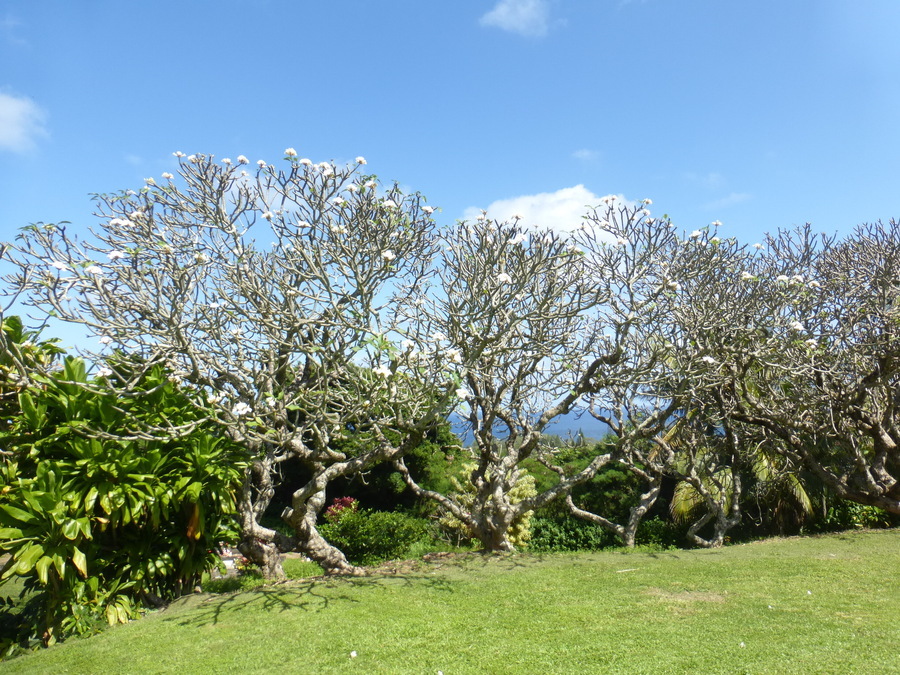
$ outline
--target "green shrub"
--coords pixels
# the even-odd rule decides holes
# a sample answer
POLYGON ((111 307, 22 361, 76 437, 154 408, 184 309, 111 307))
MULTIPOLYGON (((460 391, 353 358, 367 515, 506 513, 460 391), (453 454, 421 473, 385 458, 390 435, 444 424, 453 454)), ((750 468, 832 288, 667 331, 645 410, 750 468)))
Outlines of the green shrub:
POLYGON ((355 506, 359 502, 353 502, 353 507, 339 509, 339 517, 330 518, 323 524, 319 526, 320 533, 330 542, 342 550, 353 564, 371 565, 387 560, 406 556, 415 544, 429 540, 431 536, 431 527, 428 521, 400 512, 387 512, 359 509, 355 506))
POLYGON ((678 525, 670 521, 656 517, 641 521, 636 532, 635 541, 636 545, 653 547, 665 550, 667 549, 682 548, 685 540, 686 527, 678 525))
POLYGON ((820 529, 824 531, 831 531, 868 528, 885 528, 897 525, 899 519, 877 507, 865 505, 850 501, 834 499, 820 523, 820 529))
POLYGON ((617 541, 613 535, 599 526, 583 520, 565 516, 556 518, 540 517, 534 517, 531 521, 532 536, 529 545, 529 550, 537 552, 550 552, 596 550, 616 545, 617 541))
POLYGON ((22 412, 2 435, 7 454, 0 466, 0 551, 11 555, 1 578, 21 577, 26 594, 31 593, 15 635, 0 636, 3 649, 40 642, 48 645, 68 635, 94 632, 99 620, 117 624, 135 617, 143 606, 158 604, 193 590, 203 572, 218 563, 217 546, 233 530, 234 492, 240 480, 242 451, 231 443, 198 430, 180 439, 164 441, 141 440, 128 432, 142 423, 188 423, 198 414, 162 367, 152 367, 143 382, 147 393, 131 399, 105 392, 104 380, 89 380, 82 360, 68 358, 61 371, 50 377, 34 376, 36 384, 17 392, 22 412))
MULTIPOLYGON (((460 475, 451 477, 450 481, 453 491, 449 494, 462 508, 471 512, 475 506, 477 491, 470 478, 476 467, 475 462, 467 462, 462 465, 460 475)), ((526 548, 532 536, 531 523, 534 512, 530 510, 525 512, 511 523, 507 532, 507 536, 511 544, 516 547, 526 548)), ((535 477, 525 468, 520 468, 518 480, 507 495, 510 504, 517 504, 524 500, 537 494, 535 477)), ((473 537, 467 526, 450 512, 445 512, 440 518, 439 523, 445 534, 450 536, 451 540, 460 543, 470 541, 473 537)))

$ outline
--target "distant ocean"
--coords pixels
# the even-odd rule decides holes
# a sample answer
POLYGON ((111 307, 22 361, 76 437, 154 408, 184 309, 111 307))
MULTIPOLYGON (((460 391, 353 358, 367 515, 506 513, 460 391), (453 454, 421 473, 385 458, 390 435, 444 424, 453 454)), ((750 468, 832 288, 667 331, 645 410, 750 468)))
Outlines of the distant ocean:
MULTIPOLYGON (((609 426, 597 420, 585 412, 580 416, 572 414, 558 418, 546 428, 545 433, 559 436, 564 439, 569 436, 573 438, 581 432, 586 438, 601 439, 609 433, 609 426)), ((458 415, 452 415, 448 418, 451 423, 453 431, 458 435, 464 445, 468 445, 473 439, 471 431, 458 415)), ((505 437, 506 433, 498 433, 496 437, 501 438, 505 437)))

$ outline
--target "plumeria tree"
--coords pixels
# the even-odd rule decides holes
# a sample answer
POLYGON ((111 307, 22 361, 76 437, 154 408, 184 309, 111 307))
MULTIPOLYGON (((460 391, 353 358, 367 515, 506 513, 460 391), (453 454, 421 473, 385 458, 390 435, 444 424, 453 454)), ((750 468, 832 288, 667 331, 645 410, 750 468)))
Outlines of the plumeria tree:
MULTIPOLYGON (((281 575, 279 552, 300 549, 331 572, 355 572, 341 552, 323 539, 315 526, 329 480, 401 454, 406 445, 389 441, 384 430, 398 420, 413 420, 402 437, 412 444, 435 416, 443 394, 424 395, 415 382, 396 377, 391 368, 391 336, 396 333, 402 299, 419 293, 434 253, 432 209, 419 194, 406 195, 396 186, 382 189, 376 178, 365 173, 363 157, 348 165, 310 162, 288 148, 282 169, 260 160, 254 168, 243 155, 234 160, 178 153, 178 174, 165 173, 138 190, 97 196, 99 228, 83 240, 71 235, 65 225, 35 225, 25 229, 14 245, 18 271, 10 281, 27 292, 28 301, 44 312, 87 327, 99 342, 95 360, 114 350, 130 356, 131 372, 111 373, 124 391, 140 380, 142 370, 163 363, 184 386, 203 391, 208 418, 246 449, 249 461, 239 502, 242 552, 271 575, 281 575), (296 490, 283 517, 295 533, 290 537, 260 523, 274 493, 280 463, 296 457, 309 469, 312 479, 296 490), (352 457, 336 447, 351 434, 362 441, 342 446, 355 449, 352 457)), ((186 433, 188 428, 146 429, 149 435, 186 433)))
MULTIPOLYGON (((569 494, 565 501, 571 514, 604 527, 626 545, 633 547, 640 522, 658 500, 664 478, 685 462, 680 447, 670 441, 689 402, 710 387, 700 376, 705 370, 697 367, 707 356, 702 346, 689 340, 683 325, 702 326, 715 319, 695 310, 690 316, 681 316, 682 309, 691 307, 689 299, 692 289, 704 287, 707 279, 721 268, 721 259, 737 245, 732 241, 725 241, 716 234, 716 225, 681 236, 669 220, 650 217, 648 200, 634 207, 607 198, 607 204, 591 213, 577 239, 585 252, 595 285, 605 285, 607 301, 596 308, 595 324, 599 327, 605 352, 618 354, 616 359, 606 359, 583 393, 583 404, 589 414, 610 427, 612 460, 635 477, 642 487, 623 522, 615 522, 605 515, 588 510, 569 494)), ((556 472, 562 474, 562 467, 547 463, 556 472)))
POLYGON ((549 423, 570 410, 578 397, 574 391, 591 375, 583 362, 583 354, 590 350, 592 337, 583 312, 597 302, 597 293, 583 276, 582 254, 563 237, 548 230, 528 231, 518 219, 499 223, 483 215, 473 222, 463 222, 443 234, 445 248, 435 292, 414 302, 409 311, 416 316, 416 332, 408 343, 410 367, 419 367, 423 380, 442 381, 456 388, 458 414, 465 420, 474 438, 473 454, 474 467, 469 477, 474 489, 455 494, 442 494, 422 488, 400 458, 395 464, 415 494, 434 499, 489 551, 507 551, 514 548, 509 536, 511 525, 579 480, 587 480, 605 460, 598 459, 579 477, 562 483, 550 491, 521 500, 510 497, 523 478, 522 461, 541 453, 540 438, 549 423))
POLYGON ((859 227, 845 239, 814 235, 809 226, 773 234, 736 276, 716 280, 717 304, 731 314, 751 317, 735 324, 728 339, 717 346, 722 378, 721 396, 734 420, 757 427, 793 469, 805 467, 840 497, 900 514, 900 435, 897 394, 900 383, 900 226, 894 221, 859 227))
MULTIPOLYGON (((462 498, 421 490, 400 461, 396 463, 414 491, 437 501, 489 550, 510 550, 509 529, 521 516, 559 497, 566 497, 572 511, 612 530, 632 545, 637 524, 658 495, 661 478, 671 459, 658 448, 651 454, 642 449, 668 425, 687 387, 684 383, 672 383, 671 368, 665 367, 665 354, 676 338, 660 332, 672 298, 681 288, 679 278, 699 274, 682 265, 682 245, 668 220, 651 218, 648 200, 632 206, 609 196, 600 207, 590 212, 577 232, 567 235, 524 229, 518 221, 499 223, 483 217, 472 223, 462 223, 448 237, 441 294, 418 310, 429 319, 422 324, 447 364, 456 364, 446 376, 460 383, 460 415, 467 421, 474 439, 473 454, 477 464, 471 475, 475 498, 469 490, 462 498), (649 483, 628 525, 615 525, 601 516, 583 511, 568 497, 573 487, 591 479, 601 467, 616 459, 649 483), (607 423, 618 437, 614 446, 601 446, 585 466, 576 472, 556 463, 553 450, 541 445, 540 436, 555 419, 582 408, 607 423), (559 479, 551 488, 522 499, 510 499, 528 459, 540 462, 556 473, 559 479)), ((681 371, 681 380, 688 381, 691 370, 681 371)))

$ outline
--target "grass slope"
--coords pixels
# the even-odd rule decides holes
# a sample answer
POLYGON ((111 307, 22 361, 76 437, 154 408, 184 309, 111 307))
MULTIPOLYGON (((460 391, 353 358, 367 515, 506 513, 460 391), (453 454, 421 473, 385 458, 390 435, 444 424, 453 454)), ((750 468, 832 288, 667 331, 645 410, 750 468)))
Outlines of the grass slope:
POLYGON ((2 664, 2 671, 53 673, 165 672, 428 673, 751 673, 900 673, 900 623, 896 622, 900 598, 900 530, 890 530, 764 541, 722 549, 661 552, 611 552, 493 557, 468 555, 421 562, 401 576, 379 574, 360 579, 315 579, 224 595, 194 595, 132 624, 115 628, 91 639, 76 640, 2 664))

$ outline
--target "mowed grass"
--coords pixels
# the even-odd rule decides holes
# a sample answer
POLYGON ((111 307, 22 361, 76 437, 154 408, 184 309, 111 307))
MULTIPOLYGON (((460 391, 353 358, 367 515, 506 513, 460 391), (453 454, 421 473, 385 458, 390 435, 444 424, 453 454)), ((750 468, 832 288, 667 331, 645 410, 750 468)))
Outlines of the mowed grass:
POLYGON ((843 533, 810 538, 775 539, 713 550, 494 556, 464 555, 421 562, 396 575, 382 573, 363 578, 298 581, 226 595, 194 595, 136 622, 0 664, 6 672, 72 673, 243 672, 337 673, 787 673, 900 673, 900 530, 843 533))

